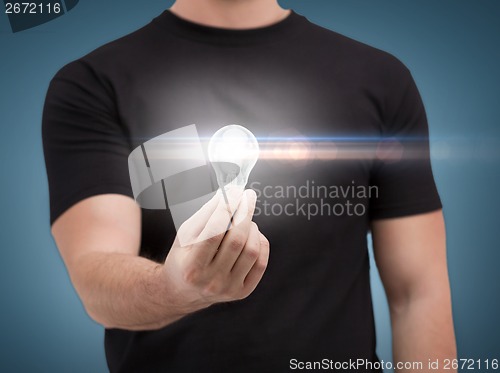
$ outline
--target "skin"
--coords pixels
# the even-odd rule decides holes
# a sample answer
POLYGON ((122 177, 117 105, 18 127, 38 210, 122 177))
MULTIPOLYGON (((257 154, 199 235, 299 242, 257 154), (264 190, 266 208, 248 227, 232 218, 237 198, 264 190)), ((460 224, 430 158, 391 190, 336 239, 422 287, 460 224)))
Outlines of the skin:
POLYGON ((193 0, 177 0, 169 10, 181 18, 200 24, 219 28, 242 29, 256 28, 268 26, 281 21, 289 15, 291 11, 281 8, 276 0, 205 0, 201 1, 193 0))
POLYGON ((232 206, 238 206, 233 220, 237 222, 225 235, 225 230, 231 217, 223 198, 218 194, 181 226, 176 239, 164 263, 157 263, 139 256, 140 234, 141 229, 140 208, 130 197, 112 194, 95 196, 84 200, 71 207, 53 225, 52 232, 68 270, 72 281, 89 315, 97 322, 108 328, 119 328, 131 330, 147 330, 161 328, 186 315, 216 303, 243 299, 253 292, 266 269, 269 256, 269 243, 252 220, 256 199, 255 192, 248 190, 232 206), (192 237, 198 237, 192 244, 181 246, 179 238, 187 233, 192 237))
MULTIPOLYGON (((434 360, 439 359, 441 368, 445 359, 456 359, 456 349, 452 316, 450 287, 448 277, 444 218, 441 210, 434 212, 407 217, 372 221, 372 231, 375 259, 388 299, 391 317, 393 340, 393 361, 409 362, 420 361, 426 364, 429 359, 434 360)), ((448 372, 455 370, 424 370, 417 371, 432 372, 441 371, 448 372)), ((407 373, 413 370, 399 370, 407 373)))
MULTIPOLYGON (((138 256, 141 232, 140 209, 134 200, 124 196, 109 194, 88 198, 71 207, 53 223, 52 232, 73 283, 89 315, 97 322, 108 328, 120 328, 132 330, 147 330, 161 328, 191 313, 217 303, 245 298, 256 288, 267 266, 269 254, 269 242, 251 220, 255 203, 255 192, 245 191, 245 208, 238 208, 234 226, 225 236, 222 232, 227 227, 229 212, 217 195, 180 229, 178 235, 186 234, 195 243, 181 247, 182 236, 177 238, 164 263, 157 263, 138 256)), ((372 233, 376 260, 388 298, 392 320, 394 361, 421 361, 425 363, 430 359, 456 358, 456 352, 446 258, 445 228, 442 212, 436 211, 431 213, 372 222, 372 233)), ((170 10, 178 16, 193 22, 215 27, 243 29, 261 27, 280 21, 288 15, 289 11, 282 9, 275 0, 177 0, 170 10)))

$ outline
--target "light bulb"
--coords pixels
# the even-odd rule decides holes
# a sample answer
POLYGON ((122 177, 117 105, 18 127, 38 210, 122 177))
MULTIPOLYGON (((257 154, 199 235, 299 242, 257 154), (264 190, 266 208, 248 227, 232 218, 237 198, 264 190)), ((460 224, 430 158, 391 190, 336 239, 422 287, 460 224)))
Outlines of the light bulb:
POLYGON ((232 124, 219 129, 211 138, 208 145, 208 156, 216 174, 218 184, 222 191, 227 202, 225 191, 226 186, 231 187, 237 187, 244 189, 248 181, 249 174, 255 165, 259 156, 259 147, 258 142, 254 135, 247 129, 243 126, 232 124))

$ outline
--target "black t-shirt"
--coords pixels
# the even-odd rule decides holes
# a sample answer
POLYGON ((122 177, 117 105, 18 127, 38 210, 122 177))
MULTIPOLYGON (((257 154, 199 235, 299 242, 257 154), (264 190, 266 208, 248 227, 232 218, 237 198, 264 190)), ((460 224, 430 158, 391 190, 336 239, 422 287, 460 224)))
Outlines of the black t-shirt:
MULTIPOLYGON (((44 111, 43 137, 50 192, 51 223, 77 201, 97 194, 118 193, 133 197, 127 159, 132 150, 155 136, 195 123, 201 139, 210 137, 220 127, 234 123, 247 127, 260 139, 261 157, 251 174, 249 184, 259 195, 255 221, 272 244, 268 269, 254 293, 242 301, 214 305, 156 331, 106 330, 105 342, 108 364, 111 372, 288 372, 291 358, 304 361, 364 359, 377 362, 366 237, 371 220, 423 213, 441 208, 430 167, 426 115, 417 89, 408 69, 393 56, 313 24, 295 12, 273 26, 249 30, 225 30, 193 24, 166 11, 142 29, 98 49, 61 69, 50 83, 44 111)), ((163 262, 176 234, 170 211, 143 209, 141 255, 163 262)))

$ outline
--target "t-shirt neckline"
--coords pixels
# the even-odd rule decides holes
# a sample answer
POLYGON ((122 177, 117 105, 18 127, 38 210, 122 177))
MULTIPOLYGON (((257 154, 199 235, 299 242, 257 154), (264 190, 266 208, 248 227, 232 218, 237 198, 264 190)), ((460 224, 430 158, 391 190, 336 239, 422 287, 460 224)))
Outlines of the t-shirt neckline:
POLYGON ((178 36, 207 43, 227 45, 242 45, 275 42, 281 40, 285 40, 296 34, 307 21, 304 17, 291 10, 289 15, 285 18, 271 25, 257 28, 245 29, 234 29, 213 27, 192 22, 176 15, 169 10, 166 10, 154 20, 156 23, 178 36))

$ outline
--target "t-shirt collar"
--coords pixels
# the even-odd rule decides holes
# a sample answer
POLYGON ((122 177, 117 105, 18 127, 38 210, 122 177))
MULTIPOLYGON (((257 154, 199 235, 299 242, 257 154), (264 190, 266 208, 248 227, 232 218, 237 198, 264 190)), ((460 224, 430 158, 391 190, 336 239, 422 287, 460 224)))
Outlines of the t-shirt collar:
POLYGON ((195 23, 179 17, 167 9, 153 21, 178 36, 207 43, 231 45, 235 46, 240 45, 256 44, 274 42, 287 39, 293 36, 301 30, 302 26, 308 22, 306 18, 292 11, 286 18, 278 22, 268 26, 258 28, 246 29, 232 29, 212 27, 195 23))

